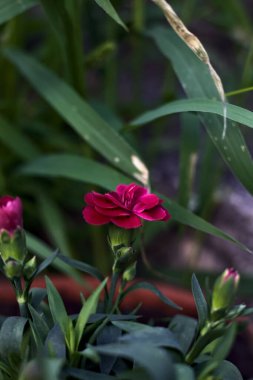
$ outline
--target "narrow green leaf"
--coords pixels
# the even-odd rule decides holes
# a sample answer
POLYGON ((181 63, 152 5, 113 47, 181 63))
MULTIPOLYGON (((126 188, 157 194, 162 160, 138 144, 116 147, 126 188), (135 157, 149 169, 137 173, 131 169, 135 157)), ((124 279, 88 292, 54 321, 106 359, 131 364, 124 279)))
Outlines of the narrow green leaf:
POLYGON ((138 289, 143 289, 148 290, 153 293, 163 302, 169 306, 170 306, 179 310, 181 310, 181 307, 177 305, 172 301, 162 294, 159 289, 156 288, 153 284, 146 282, 139 282, 128 286, 128 288, 123 292, 121 300, 122 299, 131 292, 138 289))
POLYGON ((176 315, 171 321, 169 327, 171 331, 172 331, 179 342, 181 346, 183 352, 186 354, 191 346, 195 338, 197 330, 197 323, 196 319, 181 315, 176 315))
POLYGON ((33 142, 20 130, 19 130, 17 126, 14 127, 13 125, 9 123, 0 116, 0 139, 4 145, 5 145, 19 157, 24 160, 30 160, 34 158, 40 154, 39 150, 33 142))
MULTIPOLYGON (((147 377, 147 373, 145 369, 136 366, 136 367, 124 371, 119 374, 118 377, 119 380, 139 380, 146 379, 147 377)), ((149 380, 149 377, 148 378, 149 380)))
POLYGON ((67 354, 66 346, 66 344, 70 352, 71 352, 70 335, 73 339, 73 333, 72 336, 71 336, 72 328, 73 330, 73 325, 71 319, 69 319, 69 330, 64 333, 62 331, 59 325, 57 324, 54 325, 49 332, 46 338, 44 345, 44 347, 49 355, 55 357, 63 359, 66 359, 66 352, 67 354))
POLYGON ((15 354, 19 355, 20 353, 23 338, 24 330, 25 326, 27 322, 27 319, 22 317, 8 317, 3 323, 1 327, 0 334, 0 352, 1 358, 8 358, 8 355, 15 354))
POLYGON ((224 168, 221 161, 217 161, 217 154, 216 149, 210 138, 207 136, 201 147, 202 153, 201 159, 199 163, 198 170, 198 187, 196 191, 198 195, 198 209, 200 210, 201 216, 205 215, 207 217, 212 214, 212 209, 214 205, 214 196, 215 192, 219 185, 221 181, 224 168))
POLYGON ((66 311, 64 304, 61 297, 59 293, 49 278, 46 275, 46 286, 48 294, 48 300, 49 306, 54 322, 59 325, 64 336, 66 335, 69 329, 69 318, 66 311))
POLYGON ((74 379, 87 380, 115 380, 115 376, 111 376, 106 374, 93 372, 88 370, 76 368, 68 368, 63 372, 65 373, 69 376, 74 379))
POLYGON ((125 176, 116 170, 111 168, 108 166, 89 159, 74 155, 60 154, 44 156, 21 167, 19 172, 22 174, 52 177, 61 177, 101 186, 108 189, 115 189, 119 183, 130 183, 131 179, 125 176))
POLYGON ((108 279, 106 277, 104 280, 90 296, 86 301, 83 306, 78 316, 75 327, 74 332, 75 330, 75 341, 76 349, 78 349, 79 344, 81 340, 85 327, 91 314, 95 313, 96 311, 100 296, 100 295, 106 284, 108 279))
MULTIPOLYGON (((157 108, 149 111, 145 113, 131 122, 129 128, 133 128, 139 126, 149 123, 162 117, 177 113, 188 112, 194 112, 209 113, 218 115, 223 117, 224 111, 224 104, 221 102, 216 100, 208 99, 203 98, 203 99, 194 98, 192 99, 184 99, 171 102, 157 108)), ((246 126, 253 128, 253 112, 241 107, 231 104, 227 103, 227 118, 232 121, 237 122, 246 126)))
POLYGON ((235 365, 228 361, 223 361, 220 365, 216 371, 215 369, 214 375, 223 380, 243 380, 243 378, 237 367, 235 365))
POLYGON ((225 359, 228 356, 234 342, 236 336, 237 330, 237 325, 234 321, 230 326, 229 325, 226 332, 218 341, 215 348, 212 357, 213 355, 214 360, 220 361, 225 359))
POLYGON ((12 49, 5 49, 4 54, 21 72, 26 77, 46 101, 56 110, 83 139, 114 165, 122 170, 129 175, 139 179, 145 183, 148 179, 148 173, 146 168, 136 153, 127 142, 96 113, 70 86, 48 69, 30 56, 20 51, 12 49))
POLYGON ((212 360, 211 356, 210 358, 209 356, 208 360, 198 363, 195 368, 196 368, 196 372, 198 375, 198 380, 205 380, 209 377, 208 376, 212 375, 214 370, 216 370, 219 364, 216 360, 212 360))
MULTIPOLYGON (((186 358, 186 362, 190 363, 191 364, 196 360, 201 353, 210 343, 214 341, 218 338, 222 336, 223 336, 226 331, 226 328, 215 328, 217 329, 210 330, 202 336, 199 336, 198 340, 196 341, 190 351, 187 355, 186 358)), ((213 362, 217 364, 216 360, 213 362)))
POLYGON ((104 103, 97 100, 92 100, 91 105, 98 114, 110 125, 118 132, 123 129, 124 123, 117 113, 104 103))
POLYGON ((104 277, 102 273, 100 273, 98 269, 90 265, 80 261, 73 259, 72 259, 61 254, 58 255, 58 256, 60 260, 67 264, 71 267, 77 269, 94 277, 101 281, 105 280, 104 279, 104 277))
POLYGON ((180 156, 179 179, 179 183, 178 200, 179 204, 187 208, 191 195, 191 193, 195 176, 196 167, 197 159, 197 151, 200 140, 200 136, 199 123, 195 115, 187 114, 180 118, 181 129, 180 138, 180 156))
POLYGON ((164 205, 169 211, 172 216, 172 220, 173 220, 198 230, 212 235, 229 241, 237 245, 243 250, 248 252, 252 254, 253 252, 243 244, 237 240, 232 236, 228 234, 211 224, 206 221, 202 218, 196 215, 190 211, 184 208, 175 202, 171 200, 160 194, 159 195, 164 201, 164 205))
MULTIPOLYGON (((28 249, 40 257, 40 258, 45 259, 49 258, 49 260, 51 260, 52 252, 52 248, 51 248, 42 241, 30 233, 26 231, 26 237, 28 249)), ((84 282, 79 273, 69 266, 57 258, 52 262, 51 263, 52 266, 62 272, 65 273, 74 279, 78 282, 82 284, 84 284, 84 282)))
POLYGON ((251 308, 247 308, 243 311, 242 312, 240 315, 245 316, 252 315, 253 313, 253 307, 249 307, 251 308))
POLYGON ((0 24, 1 24, 7 21, 31 8, 37 4, 38 4, 38 0, 18 0, 20 1, 14 0, 0 0, 0 24))
POLYGON ((42 374, 44 380, 53 380, 60 379, 61 368, 62 368, 64 364, 64 360, 60 358, 40 358, 38 361, 39 364, 42 371, 43 376, 42 374))
POLYGON ((118 342, 131 343, 131 342, 139 343, 144 345, 146 344, 150 346, 161 347, 171 348, 182 352, 181 347, 175 336, 168 328, 160 327, 151 327, 150 329, 146 329, 136 330, 131 332, 127 334, 122 335, 118 340, 118 342))
POLYGON ((66 16, 66 12, 64 4, 64 2, 60 0, 54 0, 53 2, 49 0, 40 0, 41 3, 45 11, 47 16, 49 19, 51 25, 56 32, 56 33, 63 44, 65 43, 66 36, 65 33, 64 23, 66 16))
POLYGON ((47 294, 46 289, 44 288, 36 288, 34 287, 30 289, 29 294, 29 304, 36 310, 38 309, 39 311, 39 307, 42 301, 46 298, 47 294))
POLYGON ((194 380, 196 379, 194 373, 193 369, 191 367, 184 364, 177 364, 175 365, 176 373, 176 379, 181 380, 194 380))
POLYGON ((93 347, 98 353, 106 355, 114 355, 132 360, 139 366, 147 371, 153 380, 161 380, 176 379, 174 369, 169 353, 159 347, 152 346, 148 345, 144 345, 141 343, 132 342, 130 343, 117 343, 104 345, 93 347))
POLYGON ((114 21, 120 25, 127 31, 128 29, 124 23, 121 19, 113 6, 110 1, 111 0, 95 0, 96 3, 111 17, 114 21))
POLYGON ((205 324, 207 320, 208 316, 208 306, 205 299, 198 281, 194 273, 192 276, 192 291, 194 298, 198 314, 198 318, 199 328, 201 330, 205 324))
MULTIPOLYGON (((177 75, 185 91, 190 98, 195 98, 220 99, 220 98, 210 73, 208 66, 199 60, 196 56, 176 34, 166 28, 158 27, 148 33, 155 41, 158 47, 165 56, 170 60, 177 75)), ((238 179, 245 187, 249 192, 253 193, 253 162, 245 141, 238 126, 227 119, 226 136, 223 139, 224 125, 223 119, 213 114, 201 113, 200 118, 204 125, 207 132, 226 163, 238 179)))
POLYGON ((145 331, 153 329, 152 328, 152 327, 146 324, 130 321, 122 320, 124 321, 112 321, 113 326, 114 325, 123 331, 130 333, 131 332, 145 330, 145 331))
MULTIPOLYGON (((114 343, 120 337, 122 333, 120 329, 113 325, 107 324, 108 325, 104 326, 98 335, 96 340, 96 344, 98 345, 114 343)), ((102 356, 100 359, 97 353, 89 347, 87 353, 87 348, 86 351, 86 355, 90 353, 91 357, 93 357, 93 360, 97 361, 99 364, 101 373, 110 374, 118 358, 114 356, 102 356)), ((84 355, 84 352, 82 352, 82 355, 84 355)))
POLYGON ((37 276, 43 272, 47 267, 51 265, 51 264, 56 258, 59 254, 59 251, 57 250, 49 256, 41 263, 40 264, 37 268, 35 275, 37 276))
POLYGON ((88 321, 88 323, 96 323, 105 319, 106 318, 110 321, 112 322, 117 321, 123 321, 134 320, 138 319, 138 316, 131 314, 123 315, 125 314, 119 315, 121 314, 113 314, 101 313, 97 313, 91 315, 88 321))
POLYGON ((33 322, 30 321, 33 331, 35 340, 38 348, 42 348, 44 341, 46 338, 49 331, 49 328, 46 323, 44 319, 32 306, 33 305, 28 305, 29 310, 31 314, 33 322))
POLYGON ((5 364, 4 362, 0 361, 0 370, 1 368, 0 376, 0 380, 5 380, 5 378, 2 373, 2 371, 8 375, 10 379, 12 376, 12 369, 11 371, 10 366, 5 364))

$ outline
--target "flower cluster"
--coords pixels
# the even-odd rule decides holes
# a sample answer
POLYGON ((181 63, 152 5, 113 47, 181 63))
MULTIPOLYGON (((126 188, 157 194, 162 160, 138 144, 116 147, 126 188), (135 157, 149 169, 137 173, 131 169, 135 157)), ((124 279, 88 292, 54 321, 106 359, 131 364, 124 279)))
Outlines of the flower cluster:
POLYGON ((140 227, 142 224, 142 220, 155 221, 166 221, 170 218, 170 214, 168 212, 162 205, 162 200, 157 195, 149 193, 147 189, 133 183, 129 185, 122 184, 117 186, 115 191, 110 192, 103 195, 94 191, 85 195, 85 201, 87 204, 83 211, 83 217, 87 223, 95 225, 101 225, 109 223, 112 223, 121 228, 128 229, 132 229, 140 227))

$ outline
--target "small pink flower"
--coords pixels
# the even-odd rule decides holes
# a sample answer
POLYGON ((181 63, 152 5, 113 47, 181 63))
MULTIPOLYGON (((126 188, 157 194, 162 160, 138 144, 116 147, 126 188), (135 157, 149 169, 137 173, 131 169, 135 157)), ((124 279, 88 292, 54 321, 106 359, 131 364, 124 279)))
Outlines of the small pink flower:
POLYGON ((141 219, 152 221, 167 221, 170 217, 170 215, 166 209, 161 205, 163 201, 159 197, 154 194, 148 193, 148 189, 133 183, 129 185, 122 184, 117 186, 116 190, 103 195, 96 192, 92 192, 85 195, 85 201, 87 205, 83 210, 83 217, 88 224, 99 225, 106 224, 111 222, 119 227, 127 229, 139 228, 142 224, 141 219))
POLYGON ((18 227, 22 227, 23 225, 22 210, 22 203, 19 197, 14 198, 10 196, 6 196, 0 197, 0 231, 1 233, 3 229, 7 231, 12 235, 18 227))

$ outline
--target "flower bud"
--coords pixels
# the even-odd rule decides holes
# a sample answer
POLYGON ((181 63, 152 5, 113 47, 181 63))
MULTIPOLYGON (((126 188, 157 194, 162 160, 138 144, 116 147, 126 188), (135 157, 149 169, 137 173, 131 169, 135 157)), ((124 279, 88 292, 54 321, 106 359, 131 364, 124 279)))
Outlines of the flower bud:
POLYGON ((35 256, 30 259, 30 260, 25 263, 23 271, 24 278, 29 281, 35 272, 37 267, 36 257, 35 256))
POLYGON ((4 197, 0 197, 0 233, 4 230, 8 231, 9 234, 12 235, 18 227, 22 227, 23 225, 22 208, 22 203, 19 197, 15 198, 14 198, 10 196, 2 196, 4 197))
POLYGON ((127 282, 130 281, 131 281, 135 278, 136 274, 136 260, 132 265, 125 270, 123 274, 122 279, 127 282))
POLYGON ((11 279, 11 280, 15 278, 21 277, 22 271, 22 265, 21 263, 14 260, 10 260, 5 264, 4 269, 4 271, 7 278, 11 279))
POLYGON ((124 272, 136 262, 137 258, 137 254, 132 247, 123 247, 119 249, 118 249, 116 254, 114 263, 113 268, 114 273, 115 271, 123 273, 124 272))
POLYGON ((112 224, 109 228, 108 239, 110 245, 114 254, 118 254, 117 253, 118 250, 124 247, 131 247, 131 246, 133 242, 133 234, 132 230, 123 229, 116 226, 112 224))
POLYGON ((0 234, 0 254, 2 258, 2 260, 6 263, 9 259, 13 259, 20 262, 23 262, 26 256, 27 252, 25 234, 24 230, 22 228, 18 227, 13 234, 11 234, 6 230, 2 230, 0 234))
POLYGON ((22 207, 22 203, 19 197, 15 198, 8 196, 0 197, 0 254, 4 262, 7 262, 10 258, 18 261, 23 262, 26 255, 25 233, 22 228, 23 224, 22 207))
POLYGON ((212 314, 222 309, 226 309, 232 306, 236 295, 237 290, 240 277, 237 271, 232 268, 229 268, 224 271, 220 277, 218 277, 214 285, 213 292, 212 301, 212 305, 211 310, 212 314))

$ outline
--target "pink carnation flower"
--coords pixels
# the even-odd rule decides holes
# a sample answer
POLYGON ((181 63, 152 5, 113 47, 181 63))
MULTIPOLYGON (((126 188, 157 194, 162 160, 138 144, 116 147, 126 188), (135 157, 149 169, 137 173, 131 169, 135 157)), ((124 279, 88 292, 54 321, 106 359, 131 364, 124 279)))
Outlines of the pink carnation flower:
POLYGON ((19 197, 14 198, 10 196, 2 196, 4 197, 0 197, 0 231, 5 230, 9 232, 9 234, 13 234, 18 227, 22 227, 23 225, 22 212, 22 203, 19 197))
POLYGON ((113 223, 119 227, 126 229, 131 229, 140 227, 142 224, 142 219, 150 221, 167 221, 170 217, 170 215, 166 209, 161 205, 163 201, 155 194, 148 193, 148 189, 133 183, 129 185, 122 184, 117 186, 116 190, 103 195, 96 192, 92 192, 85 195, 85 201, 87 205, 83 210, 83 217, 87 223, 95 225, 101 225, 109 223, 113 223))

